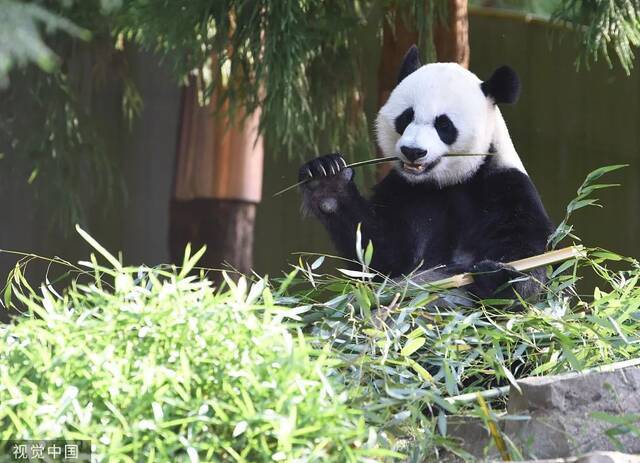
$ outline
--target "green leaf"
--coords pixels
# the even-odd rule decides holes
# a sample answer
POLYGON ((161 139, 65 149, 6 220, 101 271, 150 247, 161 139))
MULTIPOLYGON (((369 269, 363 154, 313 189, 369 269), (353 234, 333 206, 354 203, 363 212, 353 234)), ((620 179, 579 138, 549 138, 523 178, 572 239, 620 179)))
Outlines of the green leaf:
POLYGON ((568 361, 571 366, 574 370, 579 371, 583 369, 583 365, 576 357, 568 343, 562 344, 562 351, 565 357, 568 361))
POLYGON ((287 276, 281 284, 279 289, 278 290, 277 295, 279 296, 283 295, 298 273, 299 270, 296 268, 287 275, 287 276))
POLYGON ((447 414, 441 411, 438 415, 437 419, 437 423, 438 429, 441 435, 445 437, 446 437, 447 433, 447 414))
POLYGON ((11 281, 7 281, 4 291, 3 297, 5 310, 6 309, 8 309, 12 306, 11 302, 12 290, 13 289, 11 281))
POLYGON ((518 384, 516 379, 510 370, 502 363, 500 365, 504 374, 508 380, 511 385, 519 392, 523 392, 518 384))
POLYGON ((372 241, 370 240, 369 240, 364 256, 364 263, 367 268, 370 264, 372 260, 374 250, 372 241))
POLYGON ((607 251, 594 251, 589 254, 592 258, 596 258, 601 259, 613 261, 620 261, 624 259, 622 255, 621 257, 619 254, 607 251))
POLYGON ((184 278, 189 274, 206 251, 207 247, 206 245, 203 245, 193 256, 189 258, 190 244, 188 244, 185 251, 185 255, 183 265, 179 274, 179 278, 184 278))
POLYGON ((447 392, 450 396, 456 395, 458 393, 457 382, 454 377, 452 369, 448 361, 445 360, 442 365, 443 370, 445 378, 445 385, 447 392))
POLYGON ((576 265, 576 261, 575 259, 571 259, 564 262, 554 270, 550 276, 551 280, 552 279, 563 273, 570 268, 576 265))
POLYGON ((586 196, 590 195, 593 191, 600 189, 610 188, 614 187, 618 187, 621 185, 619 184, 593 184, 595 185, 590 185, 585 187, 581 187, 578 193, 582 196, 586 196))
POLYGON ((636 422, 640 423, 640 414, 630 414, 620 415, 599 411, 589 412, 590 416, 594 418, 614 425, 621 426, 627 426, 636 422))
POLYGON ((105 258, 113 267, 115 269, 121 272, 123 268, 121 263, 101 245, 78 225, 75 226, 76 230, 86 242, 105 258))
POLYGON ((611 165, 602 167, 595 170, 588 174, 585 180, 584 185, 589 185, 593 182, 601 177, 607 173, 610 172, 621 169, 621 168, 628 167, 628 164, 623 164, 619 165, 611 165))
POLYGON ((567 207, 567 211, 570 213, 587 206, 597 206, 601 207, 597 204, 597 199, 585 199, 583 200, 575 201, 571 201, 567 207))
POLYGON ((409 363, 409 364, 418 374, 425 382, 431 383, 435 382, 431 374, 424 368, 414 360, 410 358, 406 358, 409 363))
POLYGON ((424 345, 426 340, 423 336, 418 338, 413 338, 408 340, 405 345, 401 350, 400 354, 405 357, 409 356, 414 353, 424 345))
POLYGON ((363 285, 358 285, 357 290, 356 288, 355 294, 362 312, 363 317, 368 321, 371 317, 371 299, 369 296, 367 288, 363 285))

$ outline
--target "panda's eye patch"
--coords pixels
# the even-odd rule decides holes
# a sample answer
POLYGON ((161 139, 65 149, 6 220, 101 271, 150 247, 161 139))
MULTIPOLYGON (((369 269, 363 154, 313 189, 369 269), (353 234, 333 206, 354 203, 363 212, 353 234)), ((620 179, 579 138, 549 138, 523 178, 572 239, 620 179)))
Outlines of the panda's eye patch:
POLYGON ((454 124, 446 114, 442 114, 435 118, 434 125, 441 140, 446 144, 450 145, 454 143, 457 139, 458 131, 454 124))
POLYGON ((396 118, 394 122, 395 124, 395 129, 398 134, 402 135, 409 124, 413 121, 414 117, 414 113, 413 108, 408 108, 396 118))

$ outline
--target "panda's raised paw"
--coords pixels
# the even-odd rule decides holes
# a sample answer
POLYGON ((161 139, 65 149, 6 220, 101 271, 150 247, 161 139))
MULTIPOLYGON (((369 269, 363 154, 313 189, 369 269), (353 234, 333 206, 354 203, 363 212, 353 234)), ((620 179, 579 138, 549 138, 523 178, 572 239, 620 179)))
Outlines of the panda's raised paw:
POLYGON ((340 153, 335 153, 316 158, 302 165, 299 170, 299 181, 311 180, 308 184, 309 188, 317 185, 319 181, 326 179, 332 179, 340 181, 348 182, 352 179, 353 175, 352 169, 348 168, 345 160, 340 153))
POLYGON ((353 181, 353 170, 348 167, 343 157, 336 153, 317 158, 301 166, 299 173, 300 181, 305 181, 300 186, 303 199, 303 212, 312 212, 317 215, 323 216, 336 213, 354 194, 355 187, 353 181))

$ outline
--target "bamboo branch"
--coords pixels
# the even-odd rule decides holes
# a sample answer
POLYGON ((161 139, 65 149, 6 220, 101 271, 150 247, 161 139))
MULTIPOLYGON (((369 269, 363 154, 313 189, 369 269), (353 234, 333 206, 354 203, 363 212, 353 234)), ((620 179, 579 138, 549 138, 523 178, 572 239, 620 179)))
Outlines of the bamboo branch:
MULTIPOLYGON (((581 244, 564 248, 557 250, 551 251, 538 255, 510 262, 506 264, 512 267, 517 271, 521 272, 571 259, 577 257, 581 257, 585 255, 584 248, 581 244)), ((429 286, 433 286, 444 289, 456 288, 470 284, 474 281, 472 273, 464 273, 429 283, 429 286)))
POLYGON ((473 402, 477 400, 478 395, 485 399, 493 399, 505 396, 508 394, 511 386, 509 385, 490 389, 478 392, 472 392, 454 396, 450 397, 445 397, 444 400, 451 404, 457 404, 455 405, 466 403, 473 402))
MULTIPOLYGON (((348 164, 345 168, 350 168, 359 167, 367 165, 391 162, 396 161, 400 159, 399 157, 385 157, 383 158, 375 158, 348 164)), ((310 177, 300 181, 281 190, 274 194, 273 197, 276 197, 305 183, 313 179, 310 177)), ((451 153, 443 155, 443 157, 450 157, 473 156, 490 156, 495 154, 493 153, 484 153, 480 154, 470 153, 460 153, 458 154, 451 153)))

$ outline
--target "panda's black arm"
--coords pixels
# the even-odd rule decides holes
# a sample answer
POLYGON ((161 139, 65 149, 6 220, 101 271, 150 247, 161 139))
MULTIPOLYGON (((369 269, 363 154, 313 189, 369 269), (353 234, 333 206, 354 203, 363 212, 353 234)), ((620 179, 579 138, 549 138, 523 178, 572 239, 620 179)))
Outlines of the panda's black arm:
POLYGON ((487 179, 485 184, 492 185, 485 199, 485 215, 472 232, 475 236, 474 253, 477 261, 467 270, 476 273, 475 283, 468 287, 469 291, 481 298, 494 297, 502 297, 509 298, 514 296, 514 291, 524 298, 528 298, 540 292, 541 284, 545 282, 545 270, 542 268, 527 272, 528 278, 524 279, 524 275, 500 264, 539 254, 545 252, 547 239, 554 228, 544 208, 538 193, 530 179, 527 175, 515 170, 511 170, 494 174, 487 179), (512 279, 521 279, 497 292, 495 291, 512 279))
POLYGON ((364 248, 370 239, 376 241, 380 233, 379 227, 375 224, 373 208, 368 200, 362 197, 354 183, 350 183, 342 194, 338 195, 327 194, 318 206, 312 209, 314 214, 326 228, 337 250, 341 256, 350 259, 356 259, 356 232, 359 224, 361 226, 362 240, 361 244, 364 248), (329 206, 333 210, 323 210, 321 204, 336 201, 329 206))
POLYGON ((313 160, 300 167, 300 179, 308 178, 311 173, 311 181, 301 185, 304 213, 313 215, 323 224, 341 257, 356 260, 356 232, 359 224, 361 226, 362 246, 365 249, 370 239, 375 249, 372 267, 384 273, 393 273, 393 269, 389 268, 391 260, 385 251, 387 244, 384 222, 377 217, 376 209, 371 202, 360 194, 353 178, 353 172, 339 155, 328 155, 313 160))

